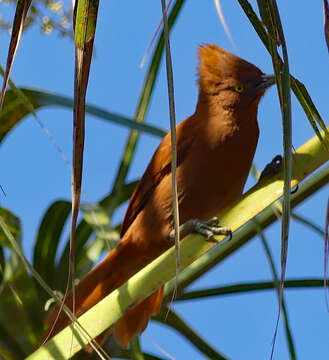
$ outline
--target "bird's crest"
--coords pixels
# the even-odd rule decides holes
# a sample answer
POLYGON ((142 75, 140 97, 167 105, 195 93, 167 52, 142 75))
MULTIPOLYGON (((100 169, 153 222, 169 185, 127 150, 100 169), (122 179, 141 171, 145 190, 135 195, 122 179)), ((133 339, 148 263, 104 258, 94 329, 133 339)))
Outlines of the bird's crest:
POLYGON ((257 67, 250 63, 213 44, 206 44, 199 46, 198 50, 199 64, 198 72, 200 87, 205 83, 213 82, 217 84, 228 78, 234 78, 239 81, 244 82, 257 78, 261 79, 262 73, 257 67))

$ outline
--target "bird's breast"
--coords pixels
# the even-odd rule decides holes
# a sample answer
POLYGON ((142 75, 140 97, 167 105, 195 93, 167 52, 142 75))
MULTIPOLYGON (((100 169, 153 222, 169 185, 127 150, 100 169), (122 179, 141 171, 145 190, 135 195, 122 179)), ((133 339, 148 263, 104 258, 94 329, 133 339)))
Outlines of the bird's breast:
POLYGON ((191 218, 198 218, 206 220, 237 199, 242 193, 251 165, 257 144, 259 130, 256 122, 246 126, 236 127, 232 126, 227 129, 225 127, 215 126, 205 130, 203 133, 200 131, 188 155, 177 171, 178 189, 180 197, 180 211, 182 221, 186 221, 191 218))

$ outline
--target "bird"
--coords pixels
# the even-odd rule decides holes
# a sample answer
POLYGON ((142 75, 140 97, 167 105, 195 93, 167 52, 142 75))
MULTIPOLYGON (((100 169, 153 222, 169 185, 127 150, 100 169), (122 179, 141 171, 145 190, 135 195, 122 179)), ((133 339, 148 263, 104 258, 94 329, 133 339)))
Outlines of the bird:
MULTIPOLYGON (((259 103, 267 88, 275 83, 274 76, 264 74, 259 68, 235 55, 213 44, 203 44, 198 47, 198 99, 194 114, 187 118, 176 126, 177 162, 176 174, 180 223, 185 223, 194 219, 205 222, 238 199, 242 195, 255 152, 259 136, 257 116, 259 103)), ((121 226, 120 243, 75 286, 75 316, 80 316, 110 293, 122 285, 132 276, 173 245, 172 235, 173 227, 171 158, 171 136, 169 132, 163 139, 153 155, 131 198, 121 226)), ((152 315, 157 314, 161 306, 163 297, 163 286, 146 299, 128 311, 113 327, 96 338, 99 344, 103 343, 111 331, 120 346, 127 347, 133 335, 144 331, 152 315)), ((51 337, 70 324, 69 317, 62 311, 58 316, 59 308, 56 304, 47 316, 45 322, 48 326, 43 335, 41 341, 51 337)), ((72 292, 65 299, 65 304, 72 310, 72 292)))

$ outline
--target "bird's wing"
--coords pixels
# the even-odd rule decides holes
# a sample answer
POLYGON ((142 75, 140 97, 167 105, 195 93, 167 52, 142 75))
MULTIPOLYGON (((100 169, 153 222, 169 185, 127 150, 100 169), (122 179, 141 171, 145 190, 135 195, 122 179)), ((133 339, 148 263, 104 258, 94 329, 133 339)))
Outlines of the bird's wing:
MULTIPOLYGON (((145 172, 131 197, 124 219, 121 226, 121 238, 127 230, 139 213, 144 207, 149 198, 156 187, 164 177, 171 172, 171 137, 169 132, 160 144, 153 156, 145 172)), ((177 126, 177 167, 181 164, 189 150, 194 140, 194 133, 190 127, 188 132, 184 131, 188 118, 177 126)))

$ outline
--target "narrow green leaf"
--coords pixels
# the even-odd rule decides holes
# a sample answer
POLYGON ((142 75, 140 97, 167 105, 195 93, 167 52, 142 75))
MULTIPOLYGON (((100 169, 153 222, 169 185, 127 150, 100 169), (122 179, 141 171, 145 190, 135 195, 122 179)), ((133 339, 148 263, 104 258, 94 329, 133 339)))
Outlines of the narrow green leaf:
POLYGON ((5 268, 6 261, 3 247, 0 244, 0 293, 1 291, 1 287, 3 284, 3 276, 5 268))
POLYGON ((326 307, 328 314, 329 312, 328 289, 328 265, 329 245, 329 198, 327 202, 325 221, 324 236, 324 288, 324 294, 326 307))
POLYGON ((223 360, 228 359, 221 354, 211 346, 184 321, 173 310, 166 307, 162 307, 158 315, 154 316, 152 319, 165 325, 177 331, 181 335, 185 337, 190 343, 192 345, 198 349, 203 355, 210 359, 217 360, 223 360))
POLYGON ((175 101, 174 100, 174 88, 172 64, 168 24, 166 4, 166 0, 161 0, 164 29, 163 29, 165 45, 166 61, 167 84, 168 90, 168 96, 170 120, 171 148, 171 166, 172 188, 172 211, 174 223, 175 238, 176 260, 176 276, 177 280, 180 268, 180 235, 179 226, 180 222, 179 219, 178 196, 177 181, 176 177, 177 159, 176 127, 175 101))
MULTIPOLYGON (((217 296, 223 296, 253 292, 268 290, 274 290, 276 286, 275 282, 271 281, 266 282, 262 282, 244 283, 235 284, 213 288, 184 292, 178 297, 176 301, 186 301, 200 299, 217 296)), ((324 286, 323 279, 289 279, 285 281, 285 287, 293 289, 317 288, 321 288, 324 286)))
POLYGON ((293 219, 305 225, 319 234, 322 239, 324 238, 324 232, 323 228, 322 228, 310 220, 305 217, 298 214, 294 212, 293 214, 292 212, 292 219, 293 219))
POLYGON ((263 232, 259 226, 256 219, 255 221, 254 219, 257 229, 260 238, 267 258, 270 265, 271 270, 279 301, 281 300, 282 304, 281 303, 283 316, 284 321, 285 331, 290 356, 288 357, 292 360, 296 360, 296 354, 295 347, 288 315, 287 307, 283 293, 281 296, 280 289, 280 282, 278 274, 276 269, 271 251, 263 232))
MULTIPOLYGON (((0 208, 0 215, 6 224, 8 228, 19 243, 21 242, 21 224, 20 219, 9 210, 5 208, 1 207, 0 208)), ((13 249, 11 244, 8 240, 4 232, 0 231, 0 246, 4 246, 10 249, 13 249)))
MULTIPOLYGON (((289 231, 290 225, 291 203, 291 190, 290 186, 292 174, 292 130, 291 107, 290 82, 290 75, 287 49, 279 12, 277 5, 276 0, 268 0, 270 1, 259 0, 258 3, 262 3, 262 14, 265 15, 262 19, 266 26, 270 37, 270 43, 273 67, 274 68, 282 116, 283 132, 283 145, 284 151, 283 164, 284 182, 282 210, 281 252, 281 273, 279 293, 279 308, 272 349, 271 358, 272 360, 281 311, 283 308, 283 294, 287 260, 289 231), (283 57, 283 62, 279 57, 277 49, 278 46, 281 46, 283 57)), ((296 358, 289 327, 286 321, 286 331, 290 353, 293 359, 296 358)))
POLYGON ((119 242, 120 238, 118 232, 110 226, 110 218, 101 206, 96 204, 82 204, 81 209, 84 219, 87 223, 93 227, 96 237, 102 239, 103 243, 107 245, 109 250, 111 250, 117 246, 119 242))
MULTIPOLYGON (((257 33, 259 37, 269 52, 271 51, 269 37, 265 28, 261 20, 260 20, 250 4, 247 0, 238 0, 239 3, 241 7, 247 16, 252 25, 257 33)), ((265 7, 262 6, 263 2, 257 0, 260 11, 262 17, 266 16, 265 11, 265 7)))
POLYGON ((62 201, 57 201, 50 205, 43 218, 39 227, 34 247, 33 262, 33 266, 40 275, 42 277, 47 280, 48 285, 53 288, 55 284, 55 279, 57 275, 55 263, 58 247, 64 226, 71 211, 71 202, 60 200, 62 201))
POLYGON ((4 360, 22 359, 25 358, 26 354, 24 352, 20 347, 15 338, 10 335, 3 327, 0 321, 0 350, 1 358, 4 360))
MULTIPOLYGON (((43 326, 41 319, 41 313, 42 303, 37 303, 35 299, 39 299, 35 285, 23 265, 18 259, 16 254, 12 253, 6 262, 2 247, 0 247, 0 276, 1 280, 0 289, 0 295, 1 299, 0 306, 0 331, 1 335, 0 346, 5 353, 13 351, 15 353, 23 351, 27 354, 31 351, 36 343, 38 334, 43 326), (6 349, 6 338, 12 338, 13 340, 7 343, 8 347, 6 349), (18 336, 13 335, 18 332, 22 335, 18 336)), ((0 217, 17 242, 21 243, 22 230, 19 218, 7 209, 0 208, 0 217)), ((4 231, 0 227, 0 244, 5 246, 14 251, 14 246, 8 239, 4 231)))
MULTIPOLYGON (((91 226, 96 236, 89 245, 83 247, 81 252, 79 254, 78 260, 76 263, 77 274, 83 275, 87 273, 99 258, 104 250, 110 251, 118 245, 120 240, 120 235, 118 230, 110 226, 110 219, 108 215, 100 205, 94 204, 82 204, 81 209, 83 216, 85 222, 91 226)), ((81 231, 81 222, 77 229, 77 240, 80 237, 81 231)))
POLYGON ((73 294, 73 314, 74 312, 74 299, 75 259, 75 251, 76 227, 80 204, 83 166, 83 158, 85 131, 85 115, 86 97, 90 68, 92 57, 94 40, 96 29, 99 0, 76 0, 75 4, 76 10, 74 13, 75 49, 75 67, 74 90, 73 130, 73 155, 72 188, 72 210, 70 234, 69 284, 71 285, 73 294))
MULTIPOLYGON (((71 109, 73 108, 73 99, 59 94, 28 88, 20 88, 19 90, 25 98, 24 100, 22 96, 18 96, 14 90, 8 90, 6 93, 5 100, 2 112, 0 115, 0 142, 4 139, 7 134, 23 119, 35 110, 50 106, 59 106, 71 109), (31 105, 29 106, 26 104, 27 100, 31 105)), ((86 104, 86 113, 97 117, 103 120, 110 122, 159 137, 162 137, 168 132, 164 130, 151 125, 138 123, 134 120, 108 111, 102 108, 92 105, 86 104)))
POLYGON ((323 0, 324 8, 324 15, 325 21, 324 28, 325 38, 327 45, 328 51, 329 49, 329 7, 328 0, 323 0))
MULTIPOLYGON (((33 105, 25 95, 21 89, 17 87, 13 81, 12 81, 9 77, 8 82, 11 88, 12 89, 8 92, 14 93, 19 100, 20 98, 20 103, 25 106, 23 107, 36 118, 36 114, 33 105)), ((4 113, 5 113, 4 109, 6 102, 8 91, 5 92, 3 107, 2 106, 2 110, 0 113, 0 120, 4 121, 3 120, 5 117, 4 113)), ((2 76, 5 76, 5 72, 3 69, 1 65, 0 66, 0 72, 2 76)), ((0 142, 2 139, 1 134, 1 130, 0 133, 0 142)))
POLYGON ((317 121, 321 128, 324 132, 325 137, 328 139, 329 137, 329 133, 323 120, 313 102, 304 84, 303 84, 292 76, 290 78, 291 83, 291 87, 296 97, 300 103, 303 108, 305 113, 308 118, 313 129, 320 140, 329 153, 328 147, 320 134, 320 132, 317 127, 315 120, 317 121))
POLYGON ((33 350, 43 329, 42 314, 43 303, 38 301, 39 297, 34 281, 29 275, 24 265, 19 259, 16 253, 12 252, 11 256, 6 263, 3 282, 2 286, 0 308, 0 320, 1 326, 12 339, 15 339, 15 342, 26 355, 33 350))
POLYGON ((5 95, 6 90, 9 79, 10 73, 13 63, 18 46, 19 42, 23 29, 24 24, 26 17, 28 11, 32 0, 18 0, 17 2, 14 20, 11 33, 11 38, 8 52, 6 68, 3 84, 0 96, 0 113, 1 113, 5 95))

